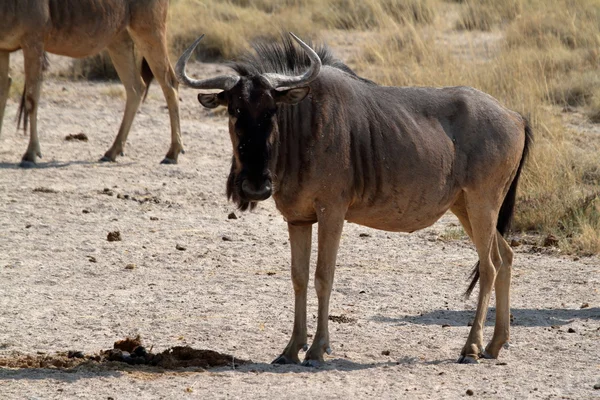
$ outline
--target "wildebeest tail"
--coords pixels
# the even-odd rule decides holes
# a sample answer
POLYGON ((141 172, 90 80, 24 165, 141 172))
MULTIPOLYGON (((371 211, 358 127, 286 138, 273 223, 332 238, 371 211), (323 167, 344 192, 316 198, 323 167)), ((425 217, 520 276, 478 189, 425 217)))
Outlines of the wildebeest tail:
POLYGON ((154 77, 154 76, 150 67, 145 58, 143 58, 141 68, 141 76, 146 86, 142 102, 143 101, 145 101, 148 94, 150 85, 154 77))
MULTIPOLYGON (((508 231, 513 217, 518 183, 523 166, 528 156, 531 144, 533 140, 533 135, 531 127, 527 118, 523 117, 525 124, 525 143, 521 159, 516 174, 506 195, 498 215, 497 229, 503 237, 508 231)), ((479 270, 479 260, 474 267, 469 277, 471 281, 464 294, 467 299, 470 296, 476 285, 480 277, 479 270)))

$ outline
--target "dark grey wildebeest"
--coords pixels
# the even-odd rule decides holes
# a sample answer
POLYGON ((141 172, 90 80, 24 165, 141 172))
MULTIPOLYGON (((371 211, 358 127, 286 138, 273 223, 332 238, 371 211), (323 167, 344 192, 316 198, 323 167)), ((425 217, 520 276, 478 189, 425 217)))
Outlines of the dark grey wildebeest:
POLYGON ((37 113, 41 86, 44 51, 72 57, 86 57, 107 49, 119 76, 126 89, 126 104, 123 119, 117 136, 113 144, 103 157, 101 161, 115 161, 117 156, 122 153, 134 117, 153 73, 161 86, 168 106, 171 126, 171 145, 163 163, 176 163, 179 154, 183 149, 180 132, 178 96, 178 84, 169 61, 166 42, 166 22, 169 0, 0 0, 0 129, 10 85, 9 70, 9 53, 23 49, 25 73, 25 90, 22 104, 26 128, 28 115, 31 120, 29 145, 22 159, 21 166, 32 166, 41 155, 37 126, 37 113))
POLYGON ((291 272, 295 296, 295 316, 292 336, 286 348, 273 363, 299 363, 298 352, 307 346, 306 307, 312 225, 318 221, 318 256, 315 277, 315 286, 318 298, 318 325, 312 344, 305 356, 305 365, 322 363, 324 352, 329 352, 328 311, 337 253, 344 220, 382 230, 410 232, 430 226, 449 209, 455 214, 474 243, 479 257, 476 273, 469 292, 480 276, 480 289, 475 320, 459 360, 464 363, 475 362, 480 358, 496 358, 509 336, 509 293, 513 252, 503 237, 513 212, 518 180, 531 140, 531 130, 523 116, 504 107, 491 96, 469 87, 426 88, 422 87, 384 87, 359 77, 322 47, 316 52, 294 36, 304 51, 298 51, 291 40, 255 46, 256 52, 231 65, 237 74, 202 80, 190 79, 185 73, 185 66, 199 39, 180 57, 175 70, 181 83, 196 89, 221 89, 219 93, 199 94, 199 102, 206 107, 227 106, 229 114, 229 128, 233 149, 233 160, 227 184, 227 193, 243 210, 272 195, 279 210, 287 220, 291 245, 291 272), (483 327, 493 286, 496 291, 496 322, 493 336, 486 348, 483 344, 483 327))

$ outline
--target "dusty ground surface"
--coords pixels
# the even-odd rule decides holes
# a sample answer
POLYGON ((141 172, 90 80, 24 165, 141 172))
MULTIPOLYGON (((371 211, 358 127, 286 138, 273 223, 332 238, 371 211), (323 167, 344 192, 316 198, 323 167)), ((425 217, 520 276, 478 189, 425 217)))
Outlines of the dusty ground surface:
MULTIPOLYGON (((207 113, 197 104, 193 90, 181 90, 182 126, 186 151, 176 166, 158 165, 169 146, 168 115, 159 88, 155 85, 135 121, 124 156, 115 164, 97 163, 114 138, 123 110, 120 84, 75 82, 50 77, 44 85, 39 121, 43 157, 37 169, 25 170, 16 167, 27 145, 27 137, 15 132, 16 101, 10 100, 0 145, 0 358, 75 350, 90 354, 110 347, 115 340, 138 333, 156 353, 177 344, 218 351, 254 361, 237 369, 227 368, 173 372, 117 364, 103 368, 81 366, 67 371, 48 369, 0 369, 0 397, 37 399, 88 398, 313 398, 449 398, 466 397, 469 389, 477 398, 596 398, 600 393, 592 387, 600 382, 600 266, 598 257, 579 258, 532 246, 528 240, 516 249, 512 302, 514 318, 510 345, 498 359, 474 365, 455 365, 474 313, 475 299, 462 299, 468 273, 477 257, 470 242, 460 235, 455 218, 449 215, 430 228, 413 234, 392 234, 347 223, 342 240, 330 312, 338 318, 330 323, 333 353, 321 369, 269 365, 286 344, 292 329, 293 295, 289 272, 289 248, 286 225, 270 200, 251 213, 240 213, 225 199, 225 181, 229 168, 230 146, 224 117, 207 113), (65 136, 85 133, 90 141, 65 141, 65 136), (108 232, 120 231, 121 241, 107 241, 108 232), (228 214, 235 211, 238 219, 228 219, 228 214)), ((309 291, 309 333, 315 330, 316 299, 312 285, 309 291)), ((485 335, 491 337, 493 320, 492 309, 485 335)), ((199 77, 216 69, 195 67, 199 77)))

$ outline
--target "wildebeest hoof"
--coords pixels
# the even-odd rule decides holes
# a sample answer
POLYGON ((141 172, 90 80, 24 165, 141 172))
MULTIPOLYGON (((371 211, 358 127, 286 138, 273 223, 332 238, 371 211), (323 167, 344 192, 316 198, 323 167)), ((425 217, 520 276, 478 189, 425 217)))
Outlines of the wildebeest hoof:
POLYGON ((309 347, 308 344, 304 344, 303 348, 302 346, 302 351, 304 352, 308 351, 309 347))
POLYGON ((168 157, 165 157, 161 162, 161 164, 177 164, 177 161, 168 157))
POLYGON ((498 357, 495 357, 491 354, 486 351, 484 351, 479 354, 480 358, 489 359, 495 359, 498 357))
POLYGON ((114 162, 117 160, 115 160, 110 157, 106 155, 102 157, 99 161, 100 162, 114 162))
POLYGON ((19 165, 22 168, 32 168, 36 167, 36 165, 35 161, 23 160, 22 160, 19 165))
POLYGON ((327 347, 325 351, 328 355, 331 355, 332 351, 333 350, 329 347, 327 347))
POLYGON ((457 363, 462 364, 479 364, 478 360, 471 356, 467 356, 461 355, 461 356, 457 361, 457 363))
POLYGON ((299 360, 295 360, 289 357, 284 354, 281 355, 271 362, 271 364, 278 364, 282 365, 293 364, 298 364, 299 362, 299 360))
POLYGON ((309 359, 305 359, 302 363, 302 366, 316 368, 320 367, 322 363, 321 361, 309 359))

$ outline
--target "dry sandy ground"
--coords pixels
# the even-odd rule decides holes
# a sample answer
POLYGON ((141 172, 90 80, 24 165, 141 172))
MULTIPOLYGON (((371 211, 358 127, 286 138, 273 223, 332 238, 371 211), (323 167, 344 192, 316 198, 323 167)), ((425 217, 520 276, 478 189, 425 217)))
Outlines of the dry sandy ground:
MULTIPOLYGON (((224 198, 225 181, 229 168, 230 146, 223 117, 202 111, 192 90, 182 90, 182 128, 187 152, 176 166, 158 165, 169 145, 168 116, 159 88, 155 85, 134 124, 125 154, 116 164, 96 163, 115 137, 123 106, 119 84, 73 82, 52 78, 45 83, 39 118, 43 158, 37 169, 25 170, 16 167, 28 141, 13 125, 17 104, 10 100, 0 148, 0 357, 75 349, 90 353, 110 347, 115 340, 138 333, 156 351, 182 344, 229 353, 255 362, 238 369, 220 369, 203 372, 158 372, 142 368, 79 369, 68 371, 41 369, 0 369, 0 398, 54 399, 79 398, 119 399, 190 398, 458 398, 471 389, 476 398, 598 398, 600 391, 592 389, 600 380, 600 269, 598 257, 580 259, 526 244, 516 248, 512 301, 514 320, 510 345, 499 358, 476 365, 458 365, 454 363, 466 338, 476 301, 461 298, 469 271, 477 257, 470 242, 457 236, 456 220, 449 215, 430 228, 410 235, 386 233, 348 223, 342 238, 330 314, 353 319, 348 323, 330 322, 333 353, 319 369, 268 364, 284 349, 292 329, 293 297, 289 273, 289 246, 285 224, 270 200, 251 213, 237 213, 240 219, 227 219, 235 207, 224 198), (84 132, 90 142, 65 142, 65 136, 84 132), (122 242, 107 242, 108 231, 120 230, 122 242), (35 191, 39 187, 51 189, 51 193, 35 191), (141 202, 116 196, 136 197, 141 202)), ((309 333, 315 330, 316 298, 311 285, 309 300, 309 333)), ((485 331, 487 340, 492 334, 493 311, 485 331)))

